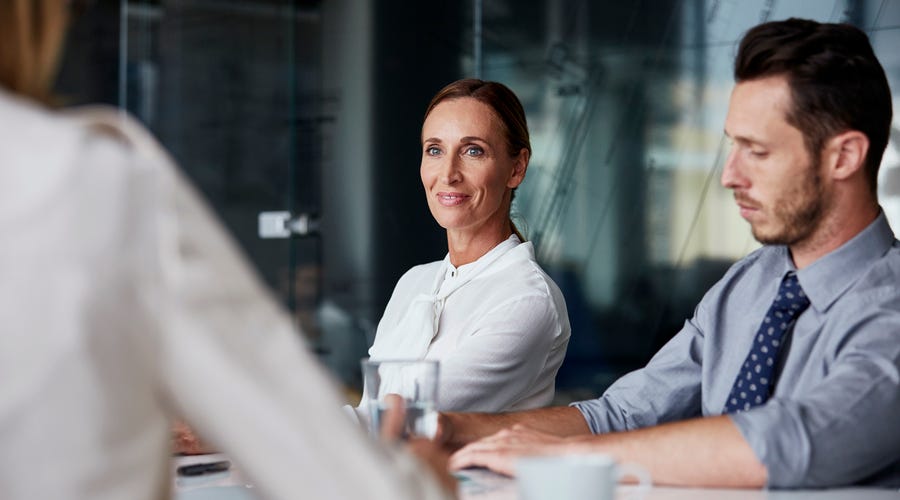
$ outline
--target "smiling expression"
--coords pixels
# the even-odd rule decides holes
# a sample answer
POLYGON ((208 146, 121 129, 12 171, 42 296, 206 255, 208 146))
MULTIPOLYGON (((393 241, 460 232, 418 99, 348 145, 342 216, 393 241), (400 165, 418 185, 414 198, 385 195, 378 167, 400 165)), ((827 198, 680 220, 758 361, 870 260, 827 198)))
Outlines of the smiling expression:
POLYGON ((422 157, 420 173, 431 213, 438 223, 448 231, 463 231, 477 237, 480 233, 493 234, 500 233, 509 234, 509 210, 511 190, 519 185, 524 178, 528 159, 527 150, 511 157, 503 125, 490 107, 473 98, 459 98, 444 101, 434 107, 424 122, 422 130, 422 157))
POLYGON ((792 99, 787 81, 782 77, 769 77, 738 83, 733 90, 724 132, 732 140, 732 147, 722 173, 722 184, 733 191, 742 216, 750 223, 753 235, 760 243, 794 245, 810 240, 819 228, 827 202, 827 192, 822 180, 819 160, 813 161, 807 151, 801 131, 787 122, 786 117, 792 99))

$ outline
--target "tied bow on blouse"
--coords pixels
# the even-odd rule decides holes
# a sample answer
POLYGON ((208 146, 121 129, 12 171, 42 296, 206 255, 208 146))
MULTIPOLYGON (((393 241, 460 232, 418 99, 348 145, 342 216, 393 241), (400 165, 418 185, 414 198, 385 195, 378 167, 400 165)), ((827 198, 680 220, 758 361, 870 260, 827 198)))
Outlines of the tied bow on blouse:
MULTIPOLYGON (((371 360, 414 360, 425 359, 429 347, 438 333, 441 315, 447 298, 491 266, 495 261, 520 244, 518 238, 512 236, 495 247, 481 258, 470 264, 454 269, 447 256, 438 271, 431 289, 433 293, 420 293, 413 298, 405 315, 393 328, 388 327, 379 332, 379 336, 370 350, 371 360)), ((403 386, 402 374, 382 373, 381 393, 393 393, 404 394, 403 389, 412 389, 403 386)))

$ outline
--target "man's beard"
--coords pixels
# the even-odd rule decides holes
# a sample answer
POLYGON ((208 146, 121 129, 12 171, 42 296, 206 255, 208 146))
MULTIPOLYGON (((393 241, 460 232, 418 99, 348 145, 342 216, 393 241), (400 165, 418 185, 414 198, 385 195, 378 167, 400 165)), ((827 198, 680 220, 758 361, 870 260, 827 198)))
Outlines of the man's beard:
POLYGON ((753 237, 762 244, 779 245, 792 245, 803 241, 811 236, 817 229, 820 223, 824 209, 824 192, 819 171, 819 161, 807 170, 807 175, 803 183, 795 189, 785 192, 775 202, 773 209, 773 217, 778 226, 768 233, 763 233, 762 229, 751 226, 753 237))

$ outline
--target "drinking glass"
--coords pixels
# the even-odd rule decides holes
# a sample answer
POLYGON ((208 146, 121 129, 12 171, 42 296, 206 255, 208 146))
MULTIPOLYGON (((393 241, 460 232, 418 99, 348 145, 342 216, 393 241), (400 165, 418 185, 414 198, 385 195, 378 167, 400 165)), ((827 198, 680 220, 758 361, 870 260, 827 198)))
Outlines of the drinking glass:
POLYGON ((417 436, 431 438, 435 435, 437 428, 437 394, 439 370, 439 362, 432 360, 371 360, 366 358, 361 361, 366 390, 365 399, 361 403, 368 411, 370 432, 374 435, 380 435, 384 412, 389 408, 384 398, 391 393, 402 397, 405 419, 401 437, 417 436))

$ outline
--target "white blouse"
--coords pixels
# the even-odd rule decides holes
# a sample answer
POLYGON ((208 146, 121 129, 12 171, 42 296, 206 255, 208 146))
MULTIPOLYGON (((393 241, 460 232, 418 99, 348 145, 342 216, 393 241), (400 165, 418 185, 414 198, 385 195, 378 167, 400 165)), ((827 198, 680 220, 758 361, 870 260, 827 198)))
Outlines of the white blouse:
MULTIPOLYGON (((570 334, 570 328, 564 299, 559 289, 535 261, 531 242, 521 243, 514 234, 474 262, 455 268, 447 256, 444 260, 414 267, 401 277, 379 323, 374 343, 369 352, 371 359, 427 359, 440 361, 438 409, 446 411, 473 411, 494 412, 529 409, 549 405, 554 395, 556 374, 564 358, 570 334)), ((364 389, 363 406, 368 395, 364 389)))
POLYGON ((141 127, 113 111, 94 110, 66 116, 49 112, 0 91, 0 363, 0 497, 5 500, 65 498, 103 500, 168 498, 171 485, 171 416, 181 415, 206 439, 230 455, 266 498, 346 498, 395 499, 444 498, 444 494, 409 456, 379 447, 340 413, 337 387, 303 347, 287 316, 262 285, 206 206, 141 127))

